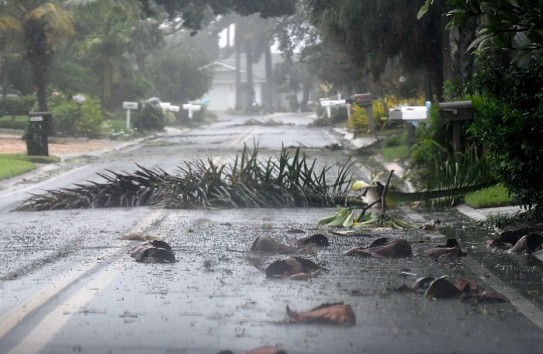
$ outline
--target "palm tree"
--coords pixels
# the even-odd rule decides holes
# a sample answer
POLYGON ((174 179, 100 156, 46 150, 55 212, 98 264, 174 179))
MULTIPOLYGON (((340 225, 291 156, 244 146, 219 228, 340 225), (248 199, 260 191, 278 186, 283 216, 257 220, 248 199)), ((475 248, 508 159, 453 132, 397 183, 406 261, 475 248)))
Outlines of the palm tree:
POLYGON ((255 98, 255 94, 252 70, 254 64, 264 55, 266 62, 266 77, 268 84, 268 88, 266 91, 267 97, 263 97, 263 104, 270 110, 272 99, 269 95, 272 93, 273 88, 272 77, 272 68, 270 48, 273 36, 274 22, 270 19, 264 19, 256 15, 238 17, 235 22, 236 26, 235 38, 236 70, 236 109, 241 108, 242 104, 240 91, 241 87, 239 83, 241 77, 239 73, 240 69, 240 57, 243 50, 245 50, 246 78, 247 92, 245 106, 245 110, 251 111, 255 98))
MULTIPOLYGON (((31 65, 38 103, 38 109, 43 112, 48 110, 46 91, 47 77, 53 55, 55 42, 64 37, 74 35, 71 13, 58 0, 4 0, 0 9, 0 32, 5 34, 8 30, 17 32, 24 48, 24 55, 31 65), (1 25, 11 23, 11 28, 1 25)), ((47 133, 52 134, 52 125, 50 121, 46 121, 47 133)))
POLYGON ((81 8, 77 12, 78 26, 81 37, 80 53, 96 72, 98 76, 101 88, 101 96, 102 106, 107 109, 111 109, 115 105, 113 91, 115 86, 121 84, 123 63, 128 59, 127 54, 132 53, 135 57, 140 73, 144 71, 147 58, 152 50, 162 43, 162 34, 160 30, 158 21, 151 19, 144 19, 136 3, 123 0, 95 0, 88 6, 81 8))
MULTIPOLYGON (((3 81, 2 83, 4 88, 3 95, 7 95, 7 90, 8 74, 2 72, 3 66, 7 63, 9 59, 17 56, 20 48, 19 41, 17 40, 18 34, 22 32, 22 29, 18 21, 10 17, 0 17, 0 71, 3 81)), ((0 14, 4 13, 2 10, 5 5, 3 2, 0 6, 0 14)))

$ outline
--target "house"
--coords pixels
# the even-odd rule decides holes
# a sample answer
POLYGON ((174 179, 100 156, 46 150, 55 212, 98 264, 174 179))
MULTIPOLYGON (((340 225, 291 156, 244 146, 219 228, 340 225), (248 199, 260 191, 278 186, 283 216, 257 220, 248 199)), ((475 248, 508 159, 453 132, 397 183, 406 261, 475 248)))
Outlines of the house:
MULTIPOLYGON (((203 96, 209 101, 208 106, 209 110, 218 111, 235 110, 236 98, 236 66, 235 53, 228 57, 217 60, 203 67, 211 70, 213 74, 212 84, 210 90, 203 96)), ((266 79, 265 60, 263 55, 260 60, 253 65, 253 73, 252 78, 255 96, 255 103, 261 106, 265 105, 268 96, 267 94, 269 87, 266 79)), ((242 109, 246 109, 248 91, 247 82, 246 59, 243 53, 240 58, 240 77, 241 89, 240 96, 242 109)), ((274 65, 283 60, 279 54, 272 54, 272 64, 274 65)), ((275 95, 276 104, 283 104, 284 97, 281 95, 275 95)))

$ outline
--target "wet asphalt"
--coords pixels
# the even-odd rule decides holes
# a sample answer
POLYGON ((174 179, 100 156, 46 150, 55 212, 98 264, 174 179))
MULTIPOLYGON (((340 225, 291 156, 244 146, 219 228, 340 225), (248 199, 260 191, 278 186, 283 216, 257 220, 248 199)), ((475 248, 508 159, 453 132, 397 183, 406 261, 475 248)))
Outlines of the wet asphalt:
POLYGON ((214 210, 168 210, 140 207, 136 208, 0 213, 0 252, 5 265, 0 272, 0 353, 215 353, 227 349, 239 353, 263 345, 277 346, 289 353, 535 353, 543 349, 542 312, 542 265, 530 256, 489 252, 482 242, 491 235, 471 217, 454 209, 438 211, 403 207, 390 211, 395 216, 419 225, 438 219, 443 223, 437 230, 369 229, 355 236, 339 236, 316 224, 319 219, 334 212, 334 208, 214 210), (248 250, 256 236, 269 236, 284 244, 315 233, 324 233, 329 239, 330 247, 318 248, 302 255, 327 268, 316 277, 300 281, 266 278, 265 274, 254 266, 255 258, 264 265, 287 256, 276 254, 254 254, 248 250), (395 290, 403 284, 410 285, 418 278, 423 276, 475 279, 481 288, 496 290, 509 300, 503 303, 482 303, 470 300, 437 299, 418 293, 403 293, 395 290), (285 307, 304 312, 320 304, 340 301, 352 306, 356 316, 356 326, 288 323, 285 307), (122 241, 121 237, 136 231, 152 235, 170 243, 178 261, 172 264, 139 264, 127 254, 140 241, 122 241), (353 247, 366 246, 379 237, 408 239, 413 249, 413 257, 395 258, 346 256, 345 252, 353 247), (422 252, 455 237, 468 256, 433 260, 422 252))

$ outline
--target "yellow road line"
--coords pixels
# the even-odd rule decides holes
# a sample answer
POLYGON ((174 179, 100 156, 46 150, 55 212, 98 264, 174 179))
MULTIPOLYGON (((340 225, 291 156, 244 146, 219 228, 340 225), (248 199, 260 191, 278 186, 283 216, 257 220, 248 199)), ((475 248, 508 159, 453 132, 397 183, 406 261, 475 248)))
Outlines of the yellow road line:
POLYGON ((231 146, 235 146, 240 144, 246 140, 248 136, 253 134, 257 129, 257 127, 253 127, 255 126, 251 127, 250 127, 244 131, 241 135, 232 141, 229 145, 231 146))
MULTIPOLYGON (((228 144, 228 146, 233 147, 237 146, 246 141, 249 136, 254 134, 254 133, 257 129, 257 127, 249 127, 237 137, 228 144)), ((217 164, 222 160, 223 156, 214 156, 212 160, 212 164, 217 164)))

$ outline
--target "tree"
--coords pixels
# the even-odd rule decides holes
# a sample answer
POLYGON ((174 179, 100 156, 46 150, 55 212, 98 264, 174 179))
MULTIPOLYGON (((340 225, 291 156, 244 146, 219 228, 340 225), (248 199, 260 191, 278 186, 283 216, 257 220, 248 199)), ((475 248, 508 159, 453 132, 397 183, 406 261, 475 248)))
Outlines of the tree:
MULTIPOLYGON (((253 65, 259 61, 264 56, 266 71, 266 76, 267 86, 262 96, 263 100, 262 104, 271 110, 271 100, 270 96, 273 85, 272 83, 273 79, 271 73, 271 56, 270 47, 272 43, 274 24, 270 19, 263 19, 255 15, 249 16, 237 16, 235 22, 236 69, 237 73, 241 70, 240 66, 240 56, 243 50, 245 54, 246 90, 245 102, 244 106, 246 111, 251 111, 255 102, 255 92, 253 78, 253 65)), ((237 102, 236 106, 241 108, 241 102, 237 102)), ((238 90, 241 86, 237 83, 238 90)), ((240 97, 242 95, 236 94, 240 97)))
POLYGON ((326 0, 307 0, 310 21, 321 31, 324 40, 331 41, 341 46, 357 65, 360 70, 365 70, 376 82, 384 71, 387 60, 396 57, 400 58, 401 64, 405 70, 413 72, 423 69, 427 75, 428 85, 427 96, 436 96, 439 100, 442 95, 443 73, 443 47, 442 38, 444 27, 441 18, 440 7, 431 8, 427 16, 421 21, 417 20, 417 11, 423 1, 419 0, 414 3, 403 0, 388 0, 384 1, 368 0, 348 0, 335 2, 326 0))
POLYGON ((138 19, 132 28, 131 39, 128 46, 130 51, 135 57, 139 73, 144 75, 147 62, 152 52, 161 47, 164 43, 164 35, 159 26, 159 22, 153 18, 138 19))
MULTIPOLYGON (((543 142, 540 138, 543 134, 543 97, 542 93, 543 81, 542 69, 543 63, 543 5, 540 1, 520 0, 450 0, 451 8, 446 14, 450 19, 448 27, 455 28, 475 19, 478 27, 474 40, 469 49, 477 52, 478 60, 478 72, 465 88, 469 92, 480 95, 478 111, 476 124, 472 129, 476 137, 485 145, 493 171, 501 182, 525 205, 531 207, 535 205, 536 215, 543 217, 543 193, 538 178, 543 172, 541 157, 543 153, 543 142)), ((432 7, 433 0, 427 0, 419 12, 419 16, 424 16, 426 11, 432 7)))
MULTIPOLYGON (((13 17, 7 16, 2 16, 0 19, 0 75, 3 88, 4 88, 3 93, 4 97, 7 93, 8 81, 8 74, 6 68, 10 59, 19 55, 19 41, 17 41, 18 33, 23 32, 19 21, 13 17)), ((1 13, 4 14, 4 9, 7 4, 1 4, 1 13)))
MULTIPOLYGON (((199 31, 202 27, 202 22, 205 17, 205 11, 211 9, 215 15, 234 13, 244 16, 258 13, 264 18, 275 17, 294 13, 297 0, 253 0, 249 1, 245 0, 155 0, 156 4, 164 7, 172 19, 180 15, 184 27, 199 31)), ((144 8, 150 9, 151 0, 140 0, 144 8)))
POLYGON ((200 97, 208 91, 211 80, 210 72, 200 69, 203 61, 197 54, 186 51, 176 50, 172 50, 154 57, 149 67, 149 76, 159 94, 160 100, 181 104, 200 97))
POLYGON ((97 74, 101 89, 100 97, 103 107, 109 109, 113 107, 112 98, 112 88, 121 83, 121 69, 126 61, 126 55, 130 49, 132 36, 138 22, 137 9, 133 7, 120 4, 114 0, 97 0, 90 6, 79 8, 76 12, 80 37, 79 52, 82 61, 88 63, 97 74))
MULTIPOLYGON (((449 0, 450 8, 445 14, 450 20, 446 27, 451 28, 456 28, 476 17, 479 21, 477 34, 469 49, 479 51, 486 54, 498 51, 502 52, 507 51, 513 60, 520 65, 528 65, 532 62, 537 62, 543 65, 543 6, 540 1, 526 0, 449 0)), ((424 4, 419 10, 418 17, 423 18, 432 8, 441 5, 431 0, 426 0, 424 4)))
MULTIPOLYGON (((33 80, 36 87, 36 91, 39 111, 48 111, 46 89, 49 69, 53 55, 55 42, 66 36, 70 36, 74 34, 74 29, 72 23, 72 17, 69 11, 63 7, 61 1, 49 0, 13 0, 4 2, 2 7, 1 22, 6 22, 8 18, 12 23, 18 23, 20 37, 25 49, 25 56, 31 66, 33 74, 33 80)), ((52 123, 47 121, 47 130, 50 135, 52 132, 52 123)))

